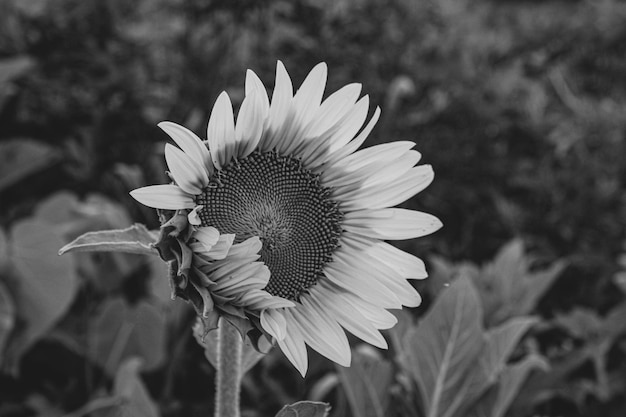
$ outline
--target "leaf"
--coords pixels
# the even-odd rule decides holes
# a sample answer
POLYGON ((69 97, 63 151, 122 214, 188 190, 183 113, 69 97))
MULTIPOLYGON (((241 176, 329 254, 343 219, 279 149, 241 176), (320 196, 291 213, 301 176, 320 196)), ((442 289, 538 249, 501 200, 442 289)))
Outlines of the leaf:
MULTIPOLYGON (((205 356, 215 369, 217 369, 218 343, 218 336, 219 332, 215 329, 204 335, 204 331, 203 326, 198 322, 193 328, 194 336, 199 344, 205 349, 205 356)), ((265 354, 258 352, 252 345, 246 336, 245 341, 242 347, 242 362, 241 360, 242 375, 249 371, 255 365, 265 356, 265 354)), ((225 320, 219 320, 219 326, 231 324, 225 320)))
POLYGON ((526 317, 518 317, 510 320, 496 328, 490 330, 486 335, 486 342, 484 348, 474 366, 469 373, 469 377, 462 383, 458 393, 462 393, 463 403, 459 408, 460 412, 455 414, 459 416, 464 416, 467 414, 466 410, 497 381, 500 375, 506 367, 506 362, 523 335, 530 327, 538 321, 534 318, 526 317))
POLYGON ((391 363, 383 359, 373 349, 369 351, 358 350, 353 352, 351 367, 336 366, 345 393, 348 399, 354 417, 384 417, 388 415, 387 411, 389 406, 390 396, 389 390, 394 378, 394 374, 391 363))
POLYGON ((26 220, 16 224, 11 231, 10 243, 13 265, 19 277, 17 292, 15 296, 15 303, 17 307, 18 317, 26 323, 25 328, 20 333, 15 359, 35 341, 49 330, 55 323, 66 312, 74 298, 78 285, 78 279, 75 269, 75 262, 73 257, 58 258, 56 251, 65 242, 58 229, 44 222, 30 220, 26 220))
POLYGON ((157 417, 160 415, 157 406, 151 398, 139 375, 139 371, 142 361, 138 358, 132 357, 123 362, 115 376, 113 392, 122 399, 122 403, 112 415, 123 417, 157 417))
POLYGON ((151 304, 143 301, 134 306, 130 306, 120 298, 115 298, 105 303, 100 312, 94 319, 90 327, 89 344, 88 352, 91 359, 98 363, 110 374, 114 374, 120 364, 124 359, 135 356, 139 357, 143 360, 144 370, 152 370, 161 364, 165 358, 165 326, 166 322, 163 314, 151 304))
POLYGON ((420 390, 424 407, 424 414, 428 417, 450 417, 459 409, 463 397, 458 391, 462 387, 468 371, 474 364, 485 344, 482 327, 482 314, 478 296, 468 277, 461 276, 439 297, 416 329, 409 331, 404 340, 404 349, 408 354, 409 369, 420 390))
POLYGON ((503 417, 507 411, 522 385, 525 381, 529 374, 534 369, 540 369, 546 372, 549 367, 548 363, 542 358, 536 355, 532 354, 527 356, 521 361, 505 368, 500 377, 498 387, 498 392, 491 417, 503 417))
POLYGON ((0 190, 3 190, 17 183, 26 177, 50 167, 57 163, 61 160, 61 154, 54 148, 46 144, 30 139, 21 138, 0 142, 0 190))
POLYGON ((529 374, 534 369, 540 369, 546 372, 549 367, 548 363, 541 357, 535 354, 530 354, 520 361, 514 364, 508 366, 503 370, 498 379, 498 383, 491 388, 480 400, 469 415, 472 417, 503 417, 510 407, 512 403, 529 374))
POLYGON ((502 323, 511 317, 524 316, 530 314, 543 294, 553 283, 566 265, 562 262, 555 262, 547 269, 537 272, 530 272, 531 261, 525 254, 523 242, 521 239, 514 239, 503 247, 498 253, 492 263, 485 266, 474 278, 484 309, 486 327, 490 327, 502 323))
POLYGON ((5 286, 0 281, 0 366, 4 361, 4 349, 8 341, 15 324, 16 314, 16 308, 12 297, 5 286))
POLYGON ((293 404, 284 406, 275 417, 327 417, 330 410, 330 406, 328 403, 309 401, 301 401, 293 404))
POLYGON ((35 60, 25 55, 17 56, 0 60, 0 87, 4 84, 14 79, 23 75, 28 71, 33 68, 35 64, 35 60))
POLYGON ((129 253, 158 255, 157 250, 151 245, 157 240, 157 233, 150 231, 142 224, 136 224, 125 229, 90 232, 83 234, 70 243, 61 248, 58 253, 61 255, 72 252, 92 252, 96 251, 109 252, 122 252, 129 253))

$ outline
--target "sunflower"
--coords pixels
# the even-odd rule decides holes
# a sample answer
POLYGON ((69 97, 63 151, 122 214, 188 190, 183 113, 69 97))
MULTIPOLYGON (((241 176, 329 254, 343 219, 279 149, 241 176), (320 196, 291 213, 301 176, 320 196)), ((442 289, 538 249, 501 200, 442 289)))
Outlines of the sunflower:
MULTIPOLYGON (((231 101, 224 91, 218 98, 209 117, 206 142, 182 126, 169 122, 158 124, 178 146, 166 144, 165 154, 172 184, 149 186, 132 191, 131 195, 144 205, 163 210, 174 210, 180 220, 185 218, 191 232, 181 238, 183 226, 178 228, 177 246, 194 246, 196 257, 205 261, 199 269, 191 264, 189 279, 204 292, 204 316, 214 306, 250 325, 247 329, 273 339, 304 377, 308 365, 306 345, 339 364, 349 366, 351 354, 345 330, 382 349, 388 346, 380 331, 392 327, 397 321, 388 309, 419 306, 422 298, 407 280, 427 277, 423 261, 385 242, 415 238, 430 234, 442 226, 438 219, 426 213, 394 207, 418 193, 432 182, 434 173, 429 165, 416 165, 420 159, 413 142, 403 141, 377 145, 358 151, 381 115, 378 107, 368 122, 369 98, 361 95, 361 84, 349 84, 322 100, 327 76, 327 67, 323 62, 314 67, 295 94, 290 77, 282 63, 278 61, 275 85, 270 103, 265 87, 255 73, 248 69, 245 85, 245 96, 235 122, 231 101), (209 227, 215 240, 216 232, 233 236, 234 246, 250 240, 246 257, 225 257, 217 262, 201 254, 204 248, 197 232, 209 227), (237 280, 240 291, 231 291, 228 299, 216 293, 215 275, 222 268, 228 269, 218 277, 237 280), (248 271, 245 279, 237 275, 237 269, 248 271), (263 279, 264 270, 259 264, 267 268, 267 280, 263 279)), ((196 293, 183 291, 175 281, 179 294, 188 299, 198 298, 196 293)))

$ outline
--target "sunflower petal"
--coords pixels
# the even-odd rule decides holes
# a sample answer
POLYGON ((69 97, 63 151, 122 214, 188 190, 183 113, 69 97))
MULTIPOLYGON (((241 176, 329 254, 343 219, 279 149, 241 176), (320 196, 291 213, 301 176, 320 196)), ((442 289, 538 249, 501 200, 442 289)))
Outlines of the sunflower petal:
POLYGON ((182 126, 172 122, 165 121, 158 124, 161 129, 166 132, 183 151, 205 169, 207 175, 212 175, 214 171, 214 168, 208 148, 197 135, 188 129, 182 126))
POLYGON ((278 340, 285 339, 287 322, 282 312, 276 309, 266 309, 261 312, 260 322, 264 330, 265 330, 271 335, 278 340))
POLYGON ((188 209, 194 208, 196 204, 192 195, 184 191, 177 185, 157 185, 144 187, 131 191, 130 194, 135 200, 149 207, 169 210, 188 209))
POLYGON ((234 118, 232 104, 228 95, 226 92, 222 92, 218 97, 215 103, 208 123, 207 132, 207 137, 212 158, 214 165, 219 169, 223 168, 230 160, 234 156, 235 138, 235 131, 234 118))
POLYGON ((426 213, 406 209, 394 208, 383 208, 385 209, 367 210, 362 210, 346 213, 342 225, 346 231, 353 232, 365 236, 386 240, 401 240, 415 238, 430 234, 442 227, 442 223, 435 217, 426 213))
POLYGON ((172 175, 178 186, 186 192, 190 194, 197 195, 201 193, 203 188, 208 184, 208 177, 205 169, 199 164, 185 153, 173 145, 166 144, 165 149, 165 158, 172 175))
POLYGON ((308 360, 306 348, 303 337, 298 325, 295 323, 295 319, 291 316, 290 311, 292 309, 288 309, 284 312, 287 323, 287 328, 285 337, 278 340, 278 345, 289 361, 293 364, 303 377, 305 376, 308 366, 308 360))

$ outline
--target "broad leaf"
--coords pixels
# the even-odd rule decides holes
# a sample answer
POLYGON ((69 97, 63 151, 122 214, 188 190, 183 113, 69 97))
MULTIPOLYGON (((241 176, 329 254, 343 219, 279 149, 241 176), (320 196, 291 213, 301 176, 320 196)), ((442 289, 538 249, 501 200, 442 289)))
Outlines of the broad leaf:
POLYGON ((286 405, 277 413, 275 417, 327 417, 330 410, 329 404, 321 402, 307 401, 301 401, 290 405, 286 405))
POLYGON ((91 232, 86 233, 76 239, 59 250, 60 255, 71 252, 120 252, 142 254, 158 255, 157 250, 151 245, 157 240, 157 233, 149 230, 141 224, 136 224, 126 229, 91 232))
POLYGON ((519 317, 510 320, 498 327, 490 330, 486 335, 486 344, 475 364, 469 372, 469 376, 460 387, 458 391, 459 395, 463 400, 456 415, 460 417, 466 415, 468 410, 481 395, 483 395, 498 379, 500 375, 506 367, 506 363, 522 336, 537 320, 529 317, 519 317))
POLYGON ((468 277, 459 277, 449 288, 442 293, 416 329, 409 331, 404 340, 404 349, 408 354, 409 369, 419 389, 424 407, 425 417, 452 417, 462 404, 462 395, 459 395, 459 389, 463 388, 468 371, 474 365, 485 345, 482 327, 482 314, 479 299, 468 277))
POLYGON ((556 262, 547 269, 537 272, 530 272, 531 260, 525 253, 523 242, 519 239, 515 239, 507 244, 500 250, 491 264, 486 265, 476 277, 476 282, 483 305, 485 316, 485 322, 488 327, 502 323, 511 317, 527 315, 531 313, 540 298, 553 283, 565 266, 564 262, 556 262))
POLYGON ((0 191, 17 183, 21 180, 31 175, 46 169, 61 161, 60 153, 52 147, 44 143, 23 138, 0 142, 0 191))
POLYGON ((11 231, 10 248, 14 268, 18 275, 18 285, 15 301, 19 318, 25 323, 25 327, 21 330, 15 353, 15 360, 32 343, 48 331, 67 310, 75 295, 78 285, 78 280, 75 270, 74 258, 70 256, 62 258, 57 257, 57 250, 65 241, 56 227, 40 221, 26 220, 16 224, 11 231))
POLYGON ((387 411, 390 399, 390 394, 389 390, 394 378, 394 374, 391 363, 378 355, 376 351, 366 353, 362 351, 353 351, 351 367, 336 366, 344 391, 348 399, 354 417, 384 417, 388 415, 387 411))
POLYGON ((539 356, 532 354, 527 356, 519 362, 505 367, 498 377, 498 383, 491 388, 480 400, 469 414, 472 417, 504 417, 506 414, 522 385, 526 380, 530 372, 535 369, 540 369, 547 372, 549 366, 545 360, 539 356))
POLYGON ((131 357, 140 357, 143 361, 143 369, 150 370, 160 365, 165 358, 165 317, 158 309, 146 302, 140 302, 135 306, 129 306, 124 300, 117 298, 109 301, 105 304, 97 317, 95 317, 91 326, 88 352, 93 360, 98 363, 110 374, 114 374, 122 360, 131 357))

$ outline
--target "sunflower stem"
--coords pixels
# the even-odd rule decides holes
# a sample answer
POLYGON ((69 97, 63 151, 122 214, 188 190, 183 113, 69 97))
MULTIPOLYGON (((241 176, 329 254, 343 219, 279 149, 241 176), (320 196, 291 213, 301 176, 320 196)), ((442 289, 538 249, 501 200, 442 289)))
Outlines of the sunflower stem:
POLYGON ((237 329, 225 320, 220 318, 218 330, 218 347, 217 364, 216 387, 215 417, 240 417, 240 407, 239 400, 242 374, 241 370, 242 352, 243 340, 237 329))

